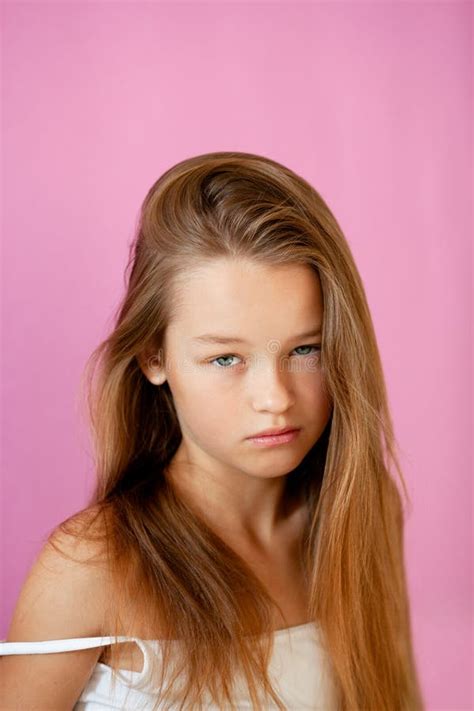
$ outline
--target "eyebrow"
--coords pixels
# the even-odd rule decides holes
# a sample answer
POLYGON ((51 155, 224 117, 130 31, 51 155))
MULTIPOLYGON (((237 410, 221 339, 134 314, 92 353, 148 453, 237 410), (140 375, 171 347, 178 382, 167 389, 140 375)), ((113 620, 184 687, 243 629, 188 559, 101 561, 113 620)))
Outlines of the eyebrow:
MULTIPOLYGON (((223 345, 232 344, 248 344, 247 340, 234 336, 223 336, 211 334, 205 334, 191 338, 191 340, 195 342, 202 343, 219 344, 223 345)), ((321 335, 321 326, 317 326, 317 327, 295 336, 291 340, 297 340, 305 338, 315 337, 321 335)))

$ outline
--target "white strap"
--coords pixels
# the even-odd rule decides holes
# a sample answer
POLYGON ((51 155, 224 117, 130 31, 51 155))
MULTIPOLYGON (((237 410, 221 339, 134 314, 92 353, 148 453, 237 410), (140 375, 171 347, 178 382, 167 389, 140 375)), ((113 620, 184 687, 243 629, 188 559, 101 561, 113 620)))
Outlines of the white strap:
POLYGON ((51 640, 28 642, 7 642, 4 640, 0 640, 0 656, 18 654, 38 654, 71 651, 104 646, 118 642, 135 641, 141 646, 140 641, 133 637, 120 636, 116 637, 108 636, 103 637, 91 637, 51 640))

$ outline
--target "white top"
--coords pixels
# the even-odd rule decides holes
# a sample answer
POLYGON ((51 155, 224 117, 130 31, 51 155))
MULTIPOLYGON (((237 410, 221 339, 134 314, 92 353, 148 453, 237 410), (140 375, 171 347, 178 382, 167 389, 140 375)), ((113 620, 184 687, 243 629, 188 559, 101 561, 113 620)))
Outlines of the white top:
MULTIPOLYGON (((29 642, 12 642, 0 641, 0 656, 15 654, 37 654, 70 651, 109 645, 118 642, 136 642, 144 654, 144 665, 141 671, 120 669, 116 671, 104 663, 97 662, 87 684, 74 707, 74 711, 102 711, 106 709, 146 710, 151 708, 159 696, 159 689, 150 685, 149 675, 154 663, 160 659, 160 640, 146 640, 133 637, 119 636, 115 637, 91 637, 29 642), (111 686, 112 675, 115 677, 115 691, 111 686)), ((333 686, 330 678, 327 658, 321 645, 320 629, 314 622, 274 631, 274 645, 269 667, 270 678, 288 711, 316 710, 323 711, 335 711, 336 707, 333 686)), ((237 709, 252 709, 247 685, 240 678, 235 687, 237 709)), ((157 707, 167 711, 179 708, 177 704, 157 707)), ((222 711, 210 702, 205 708, 215 711, 222 711)), ((273 709, 277 708, 273 703, 266 708, 273 709)))

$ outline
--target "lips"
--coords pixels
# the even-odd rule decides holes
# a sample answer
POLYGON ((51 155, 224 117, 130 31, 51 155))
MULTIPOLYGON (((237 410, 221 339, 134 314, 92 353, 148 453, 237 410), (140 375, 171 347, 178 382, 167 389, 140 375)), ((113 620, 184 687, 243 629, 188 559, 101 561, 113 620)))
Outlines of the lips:
POLYGON ((292 426, 288 426, 281 428, 271 428, 254 434, 249 437, 250 438, 279 435, 299 429, 299 428, 292 426))

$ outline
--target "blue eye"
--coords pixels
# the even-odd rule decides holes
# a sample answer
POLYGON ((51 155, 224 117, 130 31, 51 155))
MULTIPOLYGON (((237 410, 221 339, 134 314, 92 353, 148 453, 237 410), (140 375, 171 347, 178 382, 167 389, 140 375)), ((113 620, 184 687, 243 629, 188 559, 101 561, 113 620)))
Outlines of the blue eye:
MULTIPOLYGON (((231 359, 229 358, 233 358, 237 357, 231 354, 225 354, 227 355, 220 356, 210 361, 208 361, 212 364, 217 363, 217 361, 231 359)), ((226 365, 218 364, 218 368, 224 369, 228 369, 231 367, 235 367, 231 365, 226 365)))
MULTIPOLYGON (((312 352, 316 351, 320 351, 321 348, 320 345, 306 345, 295 348, 295 350, 302 349, 312 349, 311 353, 312 352)), ((311 354, 309 353, 305 353, 301 354, 302 353, 298 354, 304 356, 311 354)))
MULTIPOLYGON (((235 367, 235 364, 226 364, 218 363, 218 361, 227 360, 238 357, 233 354, 226 354, 215 358, 208 362, 211 364, 215 364, 220 369, 231 369, 235 367)), ((304 357, 310 355, 316 351, 320 351, 321 347, 320 345, 304 345, 298 347, 294 349, 296 351, 302 349, 310 349, 310 352, 296 354, 304 357)))

